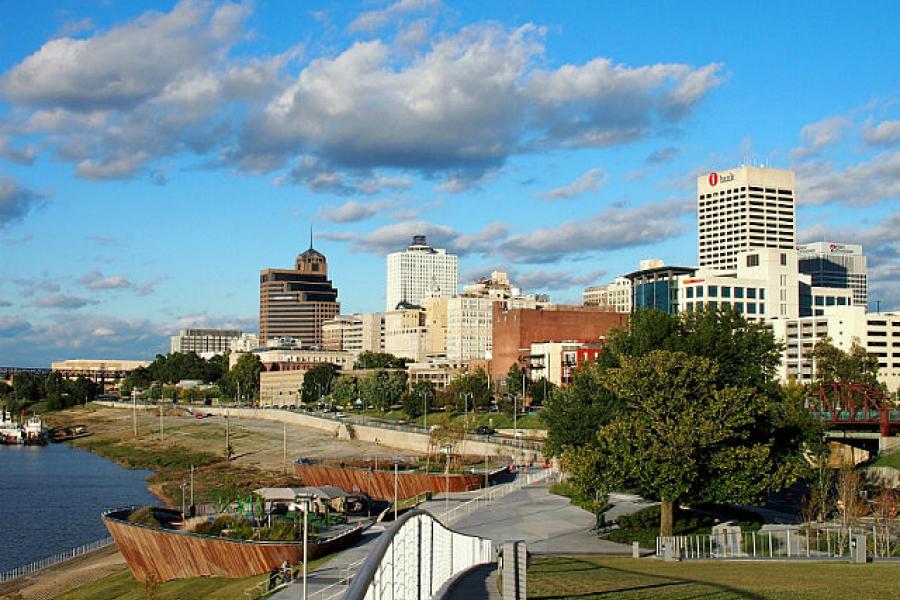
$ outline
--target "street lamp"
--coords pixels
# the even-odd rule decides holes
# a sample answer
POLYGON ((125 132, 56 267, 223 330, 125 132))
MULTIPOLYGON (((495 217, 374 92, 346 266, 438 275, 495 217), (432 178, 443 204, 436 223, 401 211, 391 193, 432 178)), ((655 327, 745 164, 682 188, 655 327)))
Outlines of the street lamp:
POLYGON ((295 497, 295 502, 300 508, 303 513, 303 557, 302 580, 302 599, 307 600, 307 584, 308 572, 307 568, 308 558, 308 513, 313 507, 317 496, 313 494, 297 494, 295 497))
POLYGON ((450 452, 453 447, 449 444, 445 444, 440 450, 445 453, 447 457, 447 462, 445 472, 445 511, 444 516, 446 516, 449 510, 449 479, 450 457, 450 452))

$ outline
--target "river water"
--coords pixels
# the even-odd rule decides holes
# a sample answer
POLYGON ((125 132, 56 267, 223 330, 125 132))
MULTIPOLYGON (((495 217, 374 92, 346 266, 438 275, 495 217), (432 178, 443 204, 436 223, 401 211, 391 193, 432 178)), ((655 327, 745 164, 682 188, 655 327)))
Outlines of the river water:
POLYGON ((147 491, 145 479, 152 474, 148 471, 128 470, 88 452, 61 443, 42 447, 28 446, 0 446, 0 572, 108 536, 99 516, 103 510, 122 506, 156 503, 155 498, 147 491))

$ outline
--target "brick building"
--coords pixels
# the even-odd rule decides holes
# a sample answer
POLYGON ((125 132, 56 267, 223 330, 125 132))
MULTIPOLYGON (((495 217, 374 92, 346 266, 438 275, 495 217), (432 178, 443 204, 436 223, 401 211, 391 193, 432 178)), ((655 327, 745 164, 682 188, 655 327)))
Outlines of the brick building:
POLYGON ((495 303, 493 314, 493 349, 491 371, 495 380, 503 379, 511 366, 516 362, 523 366, 528 366, 531 344, 538 342, 572 340, 587 342, 596 342, 603 338, 615 327, 626 327, 629 315, 622 313, 617 313, 605 308, 576 306, 554 305, 531 309, 505 309, 495 303))

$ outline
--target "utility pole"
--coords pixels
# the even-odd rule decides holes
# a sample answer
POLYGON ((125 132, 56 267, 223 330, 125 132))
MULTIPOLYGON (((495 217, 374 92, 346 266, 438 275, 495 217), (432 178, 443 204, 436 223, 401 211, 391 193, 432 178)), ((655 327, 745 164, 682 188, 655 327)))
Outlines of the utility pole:
POLYGON ((136 390, 132 389, 132 393, 133 413, 133 430, 134 436, 136 439, 137 435, 136 400, 136 390))

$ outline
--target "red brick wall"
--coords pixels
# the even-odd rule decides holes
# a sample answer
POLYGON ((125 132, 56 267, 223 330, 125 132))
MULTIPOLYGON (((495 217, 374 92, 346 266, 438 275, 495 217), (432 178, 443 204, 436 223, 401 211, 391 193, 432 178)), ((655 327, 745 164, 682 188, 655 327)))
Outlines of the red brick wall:
POLYGON ((535 342, 576 340, 585 342, 596 341, 607 335, 612 328, 627 326, 628 314, 611 312, 607 309, 599 307, 559 306, 548 309, 526 309, 504 310, 495 302, 493 316, 493 357, 491 371, 495 379, 504 379, 510 367, 530 352, 530 345, 535 342))

